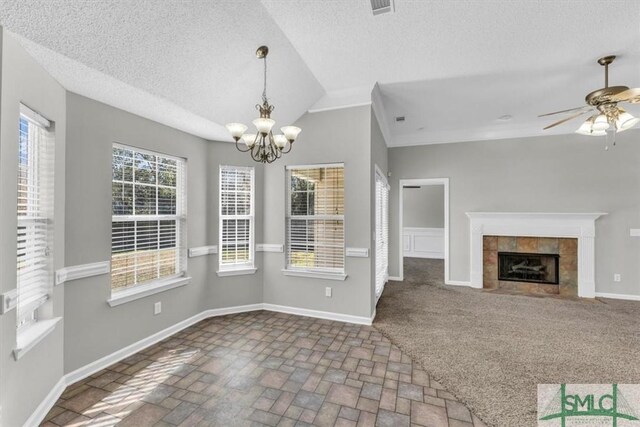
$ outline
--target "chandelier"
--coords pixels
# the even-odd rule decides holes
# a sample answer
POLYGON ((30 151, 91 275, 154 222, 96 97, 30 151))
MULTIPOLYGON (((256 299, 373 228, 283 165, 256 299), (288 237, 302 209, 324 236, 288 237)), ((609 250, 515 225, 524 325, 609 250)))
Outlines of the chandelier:
POLYGON ((272 131, 275 122, 270 116, 275 107, 269 104, 267 96, 267 57, 269 50, 267 46, 260 46, 256 52, 256 56, 264 61, 264 83, 262 97, 262 103, 255 106, 261 116, 252 122, 257 129, 257 133, 245 133, 249 127, 241 123, 230 123, 225 126, 233 138, 237 149, 242 152, 249 152, 253 160, 257 162, 267 163, 271 163, 280 158, 282 155, 290 152, 293 144, 301 130, 300 128, 293 126, 285 126, 280 129, 282 133, 274 135, 272 131))

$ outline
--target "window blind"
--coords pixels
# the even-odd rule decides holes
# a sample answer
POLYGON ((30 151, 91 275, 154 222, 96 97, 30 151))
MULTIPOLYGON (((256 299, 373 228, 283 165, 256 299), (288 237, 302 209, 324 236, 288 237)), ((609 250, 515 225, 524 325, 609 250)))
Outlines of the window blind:
POLYGON ((38 320, 37 309, 50 298, 53 282, 52 253, 53 221, 53 190, 54 138, 49 121, 21 104, 19 122, 17 214, 17 326, 19 330, 38 320))
POLYGON ((112 291, 117 291, 155 280, 181 276, 186 272, 186 250, 185 246, 186 222, 185 160, 165 155, 114 144, 112 164, 112 254, 111 261, 112 291))
POLYGON ((389 209, 389 186, 386 178, 376 169, 375 180, 375 204, 376 208, 375 217, 375 228, 376 258, 375 262, 376 270, 375 286, 376 296, 376 300, 381 296, 384 286, 388 279, 388 261, 389 209))
POLYGON ((244 266, 253 266, 254 256, 254 167, 220 166, 219 187, 219 220, 220 250, 219 261, 220 269, 229 269, 240 268, 244 266))
POLYGON ((344 223, 344 167, 340 165, 328 165, 326 166, 300 167, 288 167, 287 172, 288 193, 287 210, 286 259, 287 269, 343 273, 345 264, 344 223))

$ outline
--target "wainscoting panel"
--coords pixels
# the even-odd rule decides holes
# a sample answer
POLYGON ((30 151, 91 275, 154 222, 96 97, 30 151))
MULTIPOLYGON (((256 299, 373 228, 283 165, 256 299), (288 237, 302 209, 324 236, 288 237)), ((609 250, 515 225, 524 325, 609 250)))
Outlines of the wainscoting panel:
POLYGON ((427 258, 434 259, 444 259, 444 228, 427 228, 405 227, 403 230, 403 253, 405 257, 427 258))

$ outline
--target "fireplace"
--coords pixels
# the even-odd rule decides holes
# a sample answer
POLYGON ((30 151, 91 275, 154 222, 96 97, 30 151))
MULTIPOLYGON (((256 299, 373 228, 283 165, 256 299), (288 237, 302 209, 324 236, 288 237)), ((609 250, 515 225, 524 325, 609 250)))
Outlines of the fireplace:
POLYGON ((578 272, 578 239, 569 238, 507 236, 495 236, 485 235, 483 239, 483 288, 507 292, 540 295, 557 295, 571 297, 577 296, 578 272))
POLYGON ((556 285, 559 284, 559 254, 507 252, 498 252, 498 280, 518 282, 527 282, 556 285))
POLYGON ((606 213, 591 213, 499 212, 466 212, 470 220, 469 225, 471 255, 470 264, 471 286, 491 290, 527 293, 547 293, 570 297, 595 298, 595 252, 596 220, 606 213), (545 254, 559 254, 559 285, 542 283, 498 280, 498 252, 538 253, 545 254))

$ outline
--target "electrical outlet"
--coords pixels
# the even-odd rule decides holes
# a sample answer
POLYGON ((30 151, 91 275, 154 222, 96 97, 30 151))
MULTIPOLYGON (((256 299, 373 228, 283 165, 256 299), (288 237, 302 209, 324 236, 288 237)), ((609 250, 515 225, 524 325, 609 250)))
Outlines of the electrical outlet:
POLYGON ((327 297, 331 297, 332 295, 332 288, 330 287, 326 287, 325 290, 325 296, 327 297))
POLYGON ((617 273, 615 274, 614 275, 614 282, 621 282, 621 275, 617 273))
POLYGON ((154 305, 154 315, 157 315, 161 313, 162 309, 162 303, 160 302, 156 302, 154 305))

